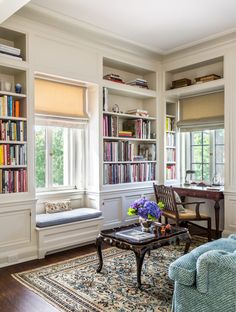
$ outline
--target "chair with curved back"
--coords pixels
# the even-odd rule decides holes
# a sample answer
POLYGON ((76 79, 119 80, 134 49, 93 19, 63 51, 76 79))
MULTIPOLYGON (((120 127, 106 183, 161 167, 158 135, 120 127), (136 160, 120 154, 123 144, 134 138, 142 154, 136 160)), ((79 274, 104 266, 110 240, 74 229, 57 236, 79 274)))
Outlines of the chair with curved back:
POLYGON ((207 221, 207 225, 208 241, 211 241, 211 218, 207 215, 199 213, 200 205, 205 202, 189 202, 185 203, 180 201, 177 203, 175 193, 172 187, 163 185, 158 185, 153 183, 156 200, 157 202, 161 201, 164 205, 163 214, 162 214, 165 218, 165 222, 168 223, 168 219, 173 219, 178 227, 184 222, 195 221, 207 221), (195 205, 195 211, 191 209, 184 209, 188 205, 195 205))

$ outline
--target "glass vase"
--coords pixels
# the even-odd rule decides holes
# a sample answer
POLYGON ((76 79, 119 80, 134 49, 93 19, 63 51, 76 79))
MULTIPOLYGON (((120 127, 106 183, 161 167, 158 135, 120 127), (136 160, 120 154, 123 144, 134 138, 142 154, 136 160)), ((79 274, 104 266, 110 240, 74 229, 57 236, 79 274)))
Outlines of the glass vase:
POLYGON ((153 222, 152 220, 147 220, 141 217, 139 217, 139 224, 140 222, 142 232, 151 232, 151 229, 153 222))

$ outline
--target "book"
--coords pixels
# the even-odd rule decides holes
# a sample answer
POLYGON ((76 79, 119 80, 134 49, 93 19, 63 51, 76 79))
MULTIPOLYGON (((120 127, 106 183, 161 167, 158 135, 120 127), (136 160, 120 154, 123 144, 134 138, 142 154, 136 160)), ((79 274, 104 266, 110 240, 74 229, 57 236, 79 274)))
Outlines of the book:
POLYGON ((0 44, 0 51, 3 52, 8 52, 13 54, 17 56, 17 55, 19 56, 21 52, 21 50, 17 48, 2 44, 0 44))
POLYGON ((118 232, 116 234, 117 237, 126 238, 128 238, 136 241, 139 242, 145 241, 151 239, 155 237, 155 234, 144 232, 143 232, 139 230, 133 229, 128 229, 130 230, 126 230, 118 232))

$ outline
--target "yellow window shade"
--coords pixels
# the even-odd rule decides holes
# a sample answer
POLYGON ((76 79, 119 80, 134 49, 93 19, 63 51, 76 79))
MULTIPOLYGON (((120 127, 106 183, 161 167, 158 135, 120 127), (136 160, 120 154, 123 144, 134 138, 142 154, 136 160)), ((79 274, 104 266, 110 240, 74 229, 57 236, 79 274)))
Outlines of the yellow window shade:
POLYGON ((180 119, 181 121, 197 119, 204 119, 208 118, 211 119, 216 117, 220 117, 224 116, 224 93, 222 92, 216 92, 218 93, 213 93, 211 94, 193 97, 180 100, 180 119))
POLYGON ((41 79, 35 79, 35 109, 36 113, 49 115, 71 117, 85 117, 84 102, 84 88, 79 86, 73 85, 41 79))

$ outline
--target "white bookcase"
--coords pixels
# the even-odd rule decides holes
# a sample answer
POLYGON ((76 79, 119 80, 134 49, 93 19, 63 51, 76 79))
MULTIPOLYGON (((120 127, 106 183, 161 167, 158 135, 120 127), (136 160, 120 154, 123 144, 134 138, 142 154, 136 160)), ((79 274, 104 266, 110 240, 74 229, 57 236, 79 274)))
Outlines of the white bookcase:
POLYGON ((177 182, 178 176, 178 140, 177 133, 176 124, 178 117, 178 113, 177 109, 178 105, 176 102, 172 102, 168 101, 166 104, 165 127, 165 136, 164 140, 165 144, 165 182, 168 184, 173 184, 177 182))
POLYGON ((3 28, 0 28, 0 44, 20 49, 20 57, 17 57, 0 53, 0 193, 3 194, 28 192, 27 164, 27 149, 28 151, 27 142, 27 75, 28 65, 26 61, 26 35, 15 31, 3 28), (22 89, 20 93, 16 93, 15 86, 17 83, 21 85, 22 89))
POLYGON ((103 143, 102 147, 103 155, 103 186, 132 183, 149 183, 156 180, 157 174, 157 170, 156 127, 157 127, 156 110, 157 95, 156 86, 156 74, 153 70, 142 68, 113 60, 107 58, 103 58, 103 77, 108 74, 112 74, 119 75, 124 83, 121 83, 105 79, 102 80, 103 90, 102 131, 103 135, 103 143), (138 78, 147 80, 148 88, 129 85, 125 83, 138 78), (132 132, 132 136, 123 134, 120 131, 125 131, 132 132), (129 113, 132 109, 135 112, 129 113))
POLYGON ((201 62, 196 63, 182 67, 178 68, 170 69, 166 70, 165 75, 165 95, 168 97, 182 98, 184 97, 195 96, 210 93, 224 90, 224 69, 223 56, 222 56, 211 59, 208 59, 201 62), (191 79, 191 85, 185 87, 177 88, 172 89, 172 81, 178 80, 184 78, 191 79), (203 76, 212 75, 212 74, 217 75, 221 78, 214 80, 200 83, 196 83, 195 79, 203 76))

